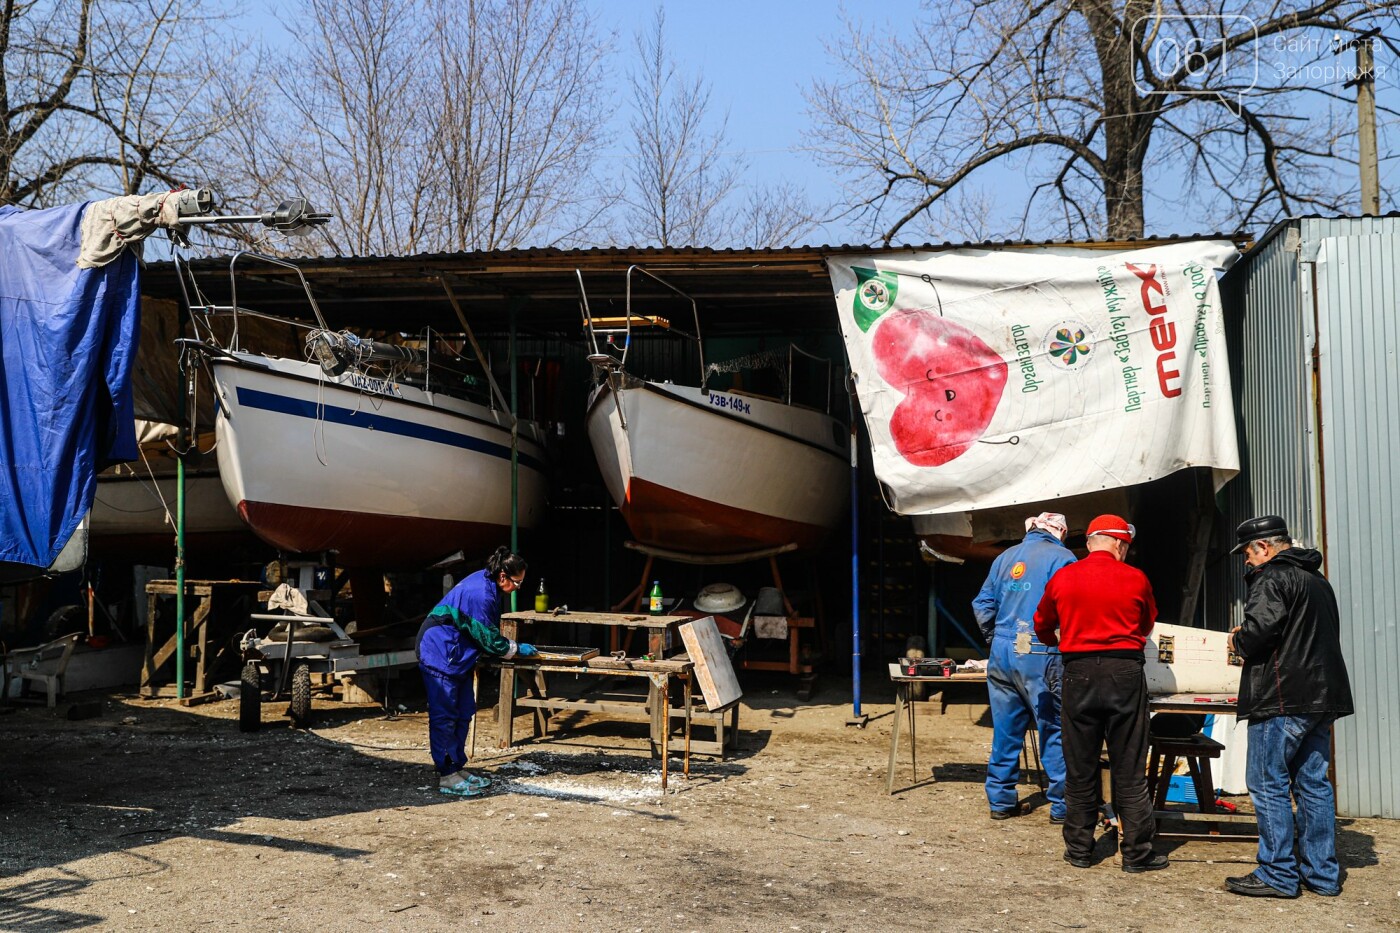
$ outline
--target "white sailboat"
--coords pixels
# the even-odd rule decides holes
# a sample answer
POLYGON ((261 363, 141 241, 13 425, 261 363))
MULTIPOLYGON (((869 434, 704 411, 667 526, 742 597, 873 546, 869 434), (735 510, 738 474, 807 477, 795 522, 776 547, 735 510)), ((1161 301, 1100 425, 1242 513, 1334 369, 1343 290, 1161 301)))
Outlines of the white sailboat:
MULTIPOLYGON (((260 538, 284 551, 304 553, 335 551, 337 564, 347 567, 419 567, 459 550, 482 554, 509 538, 512 518, 512 417, 507 411, 461 398, 434 385, 422 351, 329 330, 311 298, 319 326, 312 328, 306 346, 314 361, 260 355, 234 346, 226 350, 202 343, 199 348, 210 364, 219 400, 216 419, 217 457, 224 490, 239 515, 260 538)), ((543 519, 547 487, 542 432, 533 422, 515 422, 519 526, 528 529, 543 519)), ((246 313, 242 308, 194 307, 203 316, 246 313)), ((266 257, 255 257, 293 270, 296 266, 266 257)))
MULTIPOLYGON (((637 541, 650 546, 690 554, 736 554, 795 544, 802 549, 818 545, 844 515, 848 482, 848 436, 845 426, 825 412, 793 404, 788 400, 707 388, 709 374, 702 357, 700 383, 692 387, 640 379, 624 370, 633 326, 663 326, 680 334, 663 319, 633 313, 630 300, 633 274, 643 275, 693 303, 692 299, 636 265, 628 270, 628 309, 624 318, 597 318, 589 313, 585 294, 581 305, 593 352, 590 358, 600 379, 590 399, 586 425, 605 484, 637 541), (601 334, 609 338, 600 348, 597 337, 601 334)), ((681 334, 699 343, 698 311, 693 334, 681 334)))

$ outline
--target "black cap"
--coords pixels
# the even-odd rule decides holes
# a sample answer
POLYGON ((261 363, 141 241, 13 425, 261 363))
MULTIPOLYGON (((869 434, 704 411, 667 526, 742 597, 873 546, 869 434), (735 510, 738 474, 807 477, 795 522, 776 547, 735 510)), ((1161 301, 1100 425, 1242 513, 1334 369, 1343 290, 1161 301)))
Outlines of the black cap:
POLYGON ((1241 551, 1250 543, 1260 539, 1276 537, 1290 537, 1284 518, 1274 515, 1251 518, 1241 524, 1236 528, 1237 544, 1230 553, 1237 553, 1241 551))

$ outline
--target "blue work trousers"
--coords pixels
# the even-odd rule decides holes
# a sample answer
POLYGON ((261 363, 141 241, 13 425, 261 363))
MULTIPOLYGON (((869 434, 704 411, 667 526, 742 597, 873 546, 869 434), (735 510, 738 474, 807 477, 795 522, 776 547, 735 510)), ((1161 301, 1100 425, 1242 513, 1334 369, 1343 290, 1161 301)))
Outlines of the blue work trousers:
POLYGON ((1335 847, 1336 822, 1334 793, 1327 776, 1330 757, 1330 731, 1334 716, 1328 713, 1299 716, 1280 716, 1249 723, 1248 732, 1246 780, 1256 814, 1259 831, 1258 867, 1254 873, 1268 885, 1288 894, 1297 894, 1300 878, 1313 890, 1331 894, 1340 891, 1340 870, 1335 847))
POLYGON ((994 810, 1010 810, 1018 805, 1019 762, 1026 730, 1033 725, 1039 732, 1041 765, 1050 783, 1047 793, 1051 817, 1062 818, 1065 812, 1064 792, 1065 766, 1061 741, 1059 683, 1062 669, 1060 654, 1036 653, 1017 655, 1014 650, 1014 638, 997 635, 992 641, 987 680, 994 732, 985 785, 990 808, 994 810))
POLYGON ((466 743, 471 722, 477 708, 472 686, 472 675, 448 676, 423 668, 422 672, 425 684, 428 712, 430 753, 439 774, 445 776, 463 769, 467 765, 466 743))

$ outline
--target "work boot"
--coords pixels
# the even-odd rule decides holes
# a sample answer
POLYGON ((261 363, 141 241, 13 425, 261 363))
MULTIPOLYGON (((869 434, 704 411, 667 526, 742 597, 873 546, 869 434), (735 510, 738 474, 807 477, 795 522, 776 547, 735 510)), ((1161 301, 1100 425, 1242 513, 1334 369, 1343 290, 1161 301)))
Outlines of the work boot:
POLYGON ((1140 873, 1164 869, 1169 866, 1169 859, 1163 854, 1153 854, 1146 861, 1135 863, 1123 863, 1122 870, 1128 873, 1140 873))
POLYGON ((483 794, 482 789, 476 786, 461 776, 461 772, 440 777, 439 792, 443 794, 464 797, 477 797, 483 794))
POLYGON ((1073 867, 1083 869, 1089 868, 1093 865, 1091 858, 1074 856, 1070 852, 1066 851, 1063 855, 1063 859, 1073 867))
POLYGON ((1301 883, 1303 888, 1316 895, 1326 897, 1338 897, 1341 893, 1341 889, 1339 886, 1336 890, 1328 891, 1317 887, 1302 879, 1301 883))
POLYGON ((1019 803, 1011 808, 1001 809, 991 809, 989 815, 992 820, 1004 820, 1009 819, 1023 815, 1026 811, 1025 806, 1019 803))
POLYGON ((1232 877, 1227 877, 1225 881, 1225 888, 1232 893, 1246 896, 1259 897, 1269 897, 1285 899, 1294 899, 1299 897, 1299 892, 1287 893, 1276 888, 1259 878, 1257 874, 1252 873, 1246 876, 1232 877))

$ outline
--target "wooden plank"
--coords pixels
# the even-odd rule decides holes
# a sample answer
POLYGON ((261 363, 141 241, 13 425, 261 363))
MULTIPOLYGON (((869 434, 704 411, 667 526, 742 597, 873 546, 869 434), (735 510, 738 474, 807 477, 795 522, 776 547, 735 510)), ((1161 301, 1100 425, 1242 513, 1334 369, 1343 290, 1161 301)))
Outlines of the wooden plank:
POLYGON ((718 632, 713 616, 707 616, 683 625, 679 629, 688 654, 695 666, 695 671, 707 708, 711 711, 730 705, 742 697, 742 691, 731 663, 718 632))
POLYGON ((652 615, 641 613, 594 612, 580 612, 572 611, 560 613, 548 612, 520 611, 505 613, 501 617, 502 623, 537 622, 556 622, 629 628, 666 629, 690 620, 688 616, 652 615))
POLYGON ((600 649, 592 648, 557 646, 546 646, 536 645, 537 658, 542 661, 558 663, 582 663, 600 655, 600 649))
POLYGON ((515 700, 516 707, 525 708, 556 709, 631 714, 649 717, 647 700, 640 698, 633 702, 597 700, 567 700, 549 697, 520 697, 515 700))

